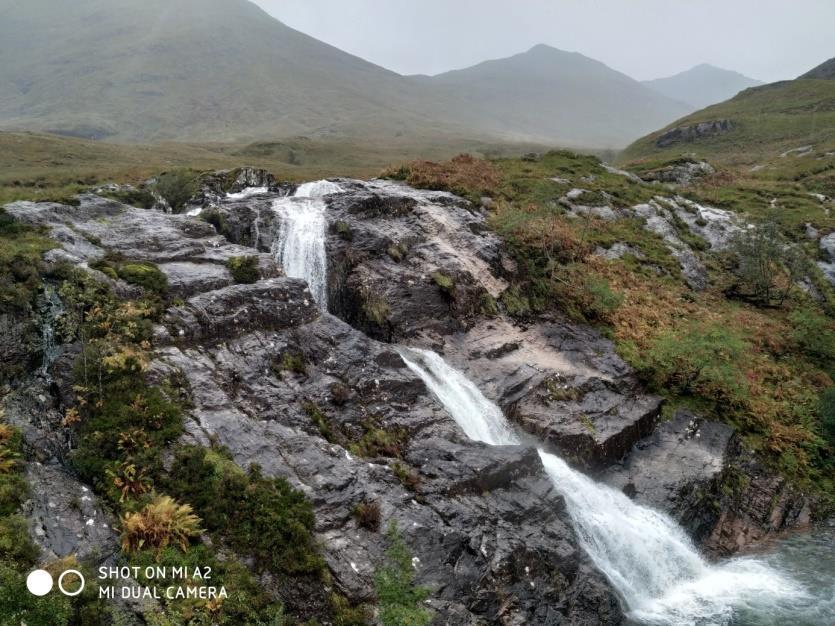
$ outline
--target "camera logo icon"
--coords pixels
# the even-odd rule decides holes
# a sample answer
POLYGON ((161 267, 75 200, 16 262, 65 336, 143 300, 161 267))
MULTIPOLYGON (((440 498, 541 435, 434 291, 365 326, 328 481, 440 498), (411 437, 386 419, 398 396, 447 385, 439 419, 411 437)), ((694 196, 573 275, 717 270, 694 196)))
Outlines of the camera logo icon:
MULTIPOLYGON (((68 569, 61 573, 56 584, 63 595, 70 597, 78 596, 84 589, 86 581, 83 575, 80 571, 73 569, 68 569), (68 576, 73 576, 68 580, 66 580, 68 576)), ((55 584, 51 573, 42 569, 31 571, 27 578, 26 583, 28 591, 36 596, 41 597, 47 595, 52 589, 55 584)))

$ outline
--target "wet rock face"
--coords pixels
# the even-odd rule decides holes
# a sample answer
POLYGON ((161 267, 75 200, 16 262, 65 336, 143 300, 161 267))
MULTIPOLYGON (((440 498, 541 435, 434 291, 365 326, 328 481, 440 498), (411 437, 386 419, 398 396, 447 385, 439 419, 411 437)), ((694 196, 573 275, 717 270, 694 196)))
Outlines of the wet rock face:
POLYGON ((609 468, 602 474, 601 479, 624 492, 638 502, 667 512, 683 525, 697 542, 703 541, 716 527, 719 513, 714 506, 711 495, 720 489, 725 471, 731 460, 731 444, 733 429, 727 425, 708 421, 686 410, 677 410, 671 420, 661 423, 649 437, 638 442, 623 462, 609 468))
POLYGON ((501 276, 504 259, 499 239, 486 231, 485 217, 466 201, 446 193, 414 190, 392 182, 374 181, 367 183, 340 181, 346 192, 328 198, 329 309, 358 328, 380 339, 391 341, 413 336, 424 330, 449 333, 465 329, 508 286, 501 276))
POLYGON ((615 354, 613 345, 592 330, 556 319, 521 329, 500 318, 479 323, 466 334, 434 338, 430 345, 442 352, 447 360, 466 373, 486 395, 498 403, 509 417, 524 430, 557 449, 559 454, 585 470, 597 470, 618 460, 628 452, 634 443, 653 431, 661 402, 659 397, 643 394, 630 368, 615 354))
POLYGON ((719 556, 728 556, 770 537, 776 536, 787 530, 803 528, 809 525, 811 517, 811 506, 808 498, 784 478, 764 466, 739 442, 734 442, 730 462, 726 468, 720 488, 712 494, 714 498, 713 503, 718 518, 711 532, 702 542, 705 549, 719 556))

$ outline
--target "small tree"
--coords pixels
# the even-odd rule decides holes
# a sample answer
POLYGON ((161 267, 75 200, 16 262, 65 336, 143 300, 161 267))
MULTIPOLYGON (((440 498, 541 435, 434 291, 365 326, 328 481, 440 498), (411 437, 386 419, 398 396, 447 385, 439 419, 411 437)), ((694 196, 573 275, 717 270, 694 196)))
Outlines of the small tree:
POLYGON ((735 273, 736 281, 731 290, 737 295, 750 300, 762 306, 781 306, 790 292, 794 284, 803 277, 806 271, 806 260, 802 252, 795 246, 787 242, 774 219, 768 219, 763 222, 744 230, 735 237, 731 249, 736 259, 735 273))

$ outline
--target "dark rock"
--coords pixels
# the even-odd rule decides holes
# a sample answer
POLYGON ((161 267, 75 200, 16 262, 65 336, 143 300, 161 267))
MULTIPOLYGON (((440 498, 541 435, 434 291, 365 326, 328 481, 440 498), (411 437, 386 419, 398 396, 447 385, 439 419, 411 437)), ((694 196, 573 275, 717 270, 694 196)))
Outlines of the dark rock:
POLYGON ((655 144, 659 148, 664 148, 669 147, 678 143, 687 143, 695 141, 702 138, 714 136, 731 132, 734 128, 734 123, 727 119, 707 121, 690 125, 680 126, 665 132, 658 137, 655 144))
POLYGON ((318 311, 306 284, 302 280, 286 278, 275 278, 251 284, 235 285, 197 295, 191 298, 183 305, 169 309, 165 317, 164 323, 172 337, 178 340, 195 341, 199 340, 228 339, 257 328, 265 330, 276 330, 294 326, 318 317, 318 311))

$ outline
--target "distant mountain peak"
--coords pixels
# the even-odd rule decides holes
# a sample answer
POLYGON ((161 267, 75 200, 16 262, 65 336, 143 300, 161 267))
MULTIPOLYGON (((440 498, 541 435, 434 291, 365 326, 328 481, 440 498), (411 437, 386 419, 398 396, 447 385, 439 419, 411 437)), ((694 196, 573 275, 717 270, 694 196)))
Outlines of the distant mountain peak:
POLYGON ((688 104, 693 107, 698 109, 727 100, 746 88, 762 85, 760 81, 748 77, 738 72, 722 68, 706 63, 702 63, 672 76, 644 82, 647 86, 668 97, 688 104))

